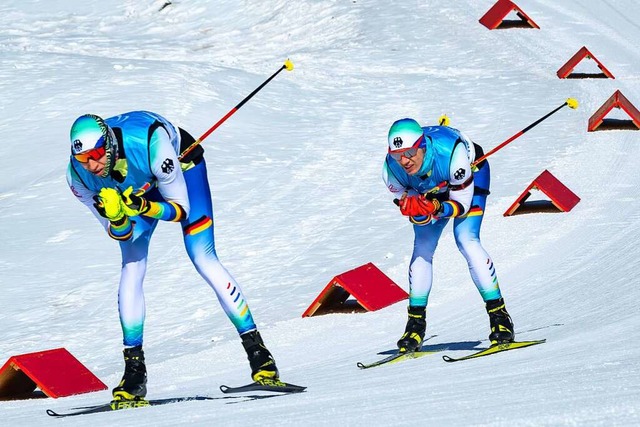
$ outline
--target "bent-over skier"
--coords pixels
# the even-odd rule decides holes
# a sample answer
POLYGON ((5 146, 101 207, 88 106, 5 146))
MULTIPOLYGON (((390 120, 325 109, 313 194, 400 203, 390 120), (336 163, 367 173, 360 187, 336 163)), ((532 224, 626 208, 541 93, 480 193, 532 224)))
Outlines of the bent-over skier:
POLYGON ((471 141, 461 131, 445 126, 433 126, 423 127, 414 119, 407 118, 395 121, 388 132, 388 151, 383 168, 383 179, 388 189, 395 197, 401 213, 409 218, 415 234, 414 249, 409 268, 410 295, 406 330, 397 344, 400 352, 412 352, 420 349, 425 335, 426 325, 426 308, 433 279, 432 260, 438 241, 449 219, 453 219, 453 231, 457 246, 466 259, 472 279, 485 303, 490 321, 490 339, 492 344, 514 341, 515 336, 512 321, 505 307, 493 261, 481 244, 479 235, 490 185, 490 168, 486 159, 472 169, 471 163, 482 155, 482 148, 471 141))
POLYGON ((134 111, 106 119, 90 114, 83 115, 74 122, 70 130, 71 156, 67 171, 67 180, 72 192, 101 222, 109 236, 119 242, 122 258, 122 266, 118 297, 118 306, 123 335, 125 370, 121 382, 113 390, 114 399, 142 399, 146 394, 147 377, 143 348, 143 331, 145 312, 143 289, 150 239, 159 221, 180 222, 186 251, 197 271, 214 290, 223 309, 237 330, 247 353, 254 381, 279 378, 274 359, 264 344, 239 285, 218 259, 215 249, 213 208, 202 147, 198 146, 184 158, 179 160, 180 153, 195 142, 193 137, 158 114, 144 111, 134 111))

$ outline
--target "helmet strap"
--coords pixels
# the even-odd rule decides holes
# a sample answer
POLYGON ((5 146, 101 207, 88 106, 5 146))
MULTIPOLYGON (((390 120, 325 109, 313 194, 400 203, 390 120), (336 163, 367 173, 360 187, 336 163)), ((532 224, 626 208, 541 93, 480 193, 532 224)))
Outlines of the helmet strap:
POLYGON ((118 145, 113 130, 108 126, 109 137, 107 142, 105 151, 106 157, 105 165, 100 177, 105 178, 109 176, 114 166, 117 159, 118 150, 118 145))

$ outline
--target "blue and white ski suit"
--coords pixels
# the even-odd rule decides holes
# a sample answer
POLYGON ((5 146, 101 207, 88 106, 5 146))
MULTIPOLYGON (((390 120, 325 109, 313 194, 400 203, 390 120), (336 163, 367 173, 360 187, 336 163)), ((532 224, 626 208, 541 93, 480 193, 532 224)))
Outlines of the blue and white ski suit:
POLYGON ((178 160, 179 153, 194 140, 192 136, 176 127, 159 115, 144 111, 134 111, 104 120, 113 131, 118 141, 118 156, 113 172, 103 179, 87 171, 72 156, 67 171, 67 181, 74 195, 91 210, 111 237, 119 241, 122 255, 122 267, 118 298, 120 320, 122 326, 125 346, 142 345, 145 314, 143 286, 150 240, 159 220, 180 221, 185 246, 188 254, 196 269, 215 292, 225 312, 240 334, 256 329, 255 323, 239 285, 218 259, 215 249, 213 209, 205 162, 201 154, 185 163, 178 160), (118 227, 99 215, 94 206, 94 197, 104 187, 114 188, 122 192, 132 185, 135 193, 154 203, 153 218, 149 213, 133 217, 122 227, 118 227))
POLYGON ((490 168, 486 160, 479 164, 477 171, 472 171, 471 166, 481 148, 456 129, 444 126, 422 127, 426 139, 421 147, 425 149, 425 157, 421 169, 414 175, 407 174, 402 166, 388 154, 383 165, 383 179, 388 188, 398 200, 405 191, 409 196, 428 193, 442 203, 442 211, 433 217, 411 217, 415 236, 413 253, 409 268, 410 306, 423 308, 427 305, 433 279, 433 256, 440 237, 449 219, 453 218, 453 231, 457 246, 466 259, 472 279, 484 301, 501 298, 498 280, 493 261, 481 244, 479 235, 490 184, 490 168))

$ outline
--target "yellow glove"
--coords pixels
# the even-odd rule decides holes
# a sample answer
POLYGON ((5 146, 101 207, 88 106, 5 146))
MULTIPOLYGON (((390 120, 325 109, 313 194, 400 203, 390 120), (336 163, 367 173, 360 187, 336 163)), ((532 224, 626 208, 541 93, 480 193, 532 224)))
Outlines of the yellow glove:
POLYGON ((151 207, 149 202, 143 197, 138 196, 133 193, 133 187, 131 186, 122 193, 122 208, 124 212, 127 216, 136 216, 141 215, 147 212, 151 207))
POLYGON ((112 222, 120 221, 126 215, 123 209, 120 195, 118 191, 112 188, 102 188, 97 196, 94 196, 94 206, 100 215, 112 222))

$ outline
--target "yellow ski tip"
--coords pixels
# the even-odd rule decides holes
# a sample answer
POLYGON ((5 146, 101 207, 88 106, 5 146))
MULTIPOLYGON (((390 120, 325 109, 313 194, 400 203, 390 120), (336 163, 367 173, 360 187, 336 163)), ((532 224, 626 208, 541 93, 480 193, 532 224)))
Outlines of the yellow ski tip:
POLYGON ((288 59, 287 59, 284 64, 285 69, 288 71, 292 71, 294 68, 294 64, 288 59))
POLYGON ((574 98, 568 98, 566 101, 567 105, 572 109, 577 109, 578 107, 578 101, 574 98))
POLYGON ((450 122, 450 120, 449 118, 445 113, 438 118, 438 122, 440 126, 449 126, 450 122))

